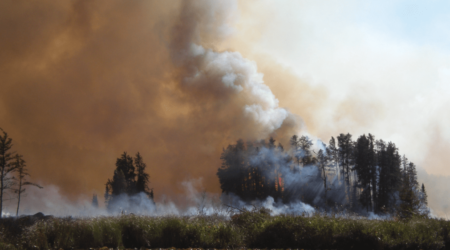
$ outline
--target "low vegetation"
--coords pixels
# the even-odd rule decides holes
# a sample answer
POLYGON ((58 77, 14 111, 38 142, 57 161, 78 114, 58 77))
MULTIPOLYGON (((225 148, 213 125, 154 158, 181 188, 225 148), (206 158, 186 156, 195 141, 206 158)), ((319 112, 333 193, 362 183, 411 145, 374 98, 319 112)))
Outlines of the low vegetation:
POLYGON ((341 217, 317 214, 310 216, 299 216, 287 215, 271 216, 268 210, 262 208, 251 211, 242 211, 229 217, 219 215, 182 217, 154 217, 131 215, 125 215, 113 217, 79 218, 63 218, 41 217, 34 221, 27 217, 2 219, 0 227, 1 233, 0 249, 68 249, 111 248, 214 248, 218 249, 233 248, 259 248, 340 249, 448 249, 450 245, 450 221, 425 217, 406 220, 372 220, 361 218, 341 217))

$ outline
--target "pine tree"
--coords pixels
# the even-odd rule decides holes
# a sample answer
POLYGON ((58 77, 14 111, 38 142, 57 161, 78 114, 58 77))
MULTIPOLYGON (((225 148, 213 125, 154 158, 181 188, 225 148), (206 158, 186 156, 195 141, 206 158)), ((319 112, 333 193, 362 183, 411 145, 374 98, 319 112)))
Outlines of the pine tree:
POLYGON ((217 173, 221 187, 223 193, 234 193, 240 197, 244 196, 245 185, 245 181, 249 175, 255 179, 253 171, 247 172, 249 171, 244 171, 245 167, 245 146, 243 140, 238 140, 236 145, 230 145, 225 149, 223 151, 221 156, 222 164, 217 173))
POLYGON ((430 212, 430 210, 428 207, 427 195, 424 184, 422 182, 422 185, 419 192, 418 191, 419 201, 419 212, 421 215, 428 216, 430 212))
POLYGON ((338 176, 339 178, 339 165, 338 150, 336 146, 336 142, 334 137, 331 137, 330 142, 329 140, 329 145, 327 148, 327 155, 329 156, 330 160, 330 161, 335 169, 335 172, 338 176))
POLYGON ((5 191, 12 188, 13 183, 11 177, 8 175, 17 168, 10 162, 13 158, 12 152, 10 152, 12 146, 12 139, 8 137, 8 134, 4 130, 0 128, 4 136, 0 136, 0 218, 2 217, 3 211, 3 203, 5 191))
POLYGON ((341 134, 337 137, 338 141, 338 145, 339 147, 338 151, 342 175, 344 178, 346 189, 347 189, 346 193, 349 202, 352 207, 354 203, 353 197, 352 199, 350 178, 352 167, 354 163, 353 150, 353 142, 349 133, 347 134, 341 134))
POLYGON ((368 212, 371 209, 372 205, 371 189, 372 165, 370 148, 370 144, 368 139, 364 134, 358 138, 356 143, 354 152, 355 162, 354 170, 355 170, 358 178, 357 187, 363 190, 360 196, 359 200, 363 207, 365 207, 368 212))
POLYGON ((295 160, 296 166, 297 164, 296 169, 294 166, 294 172, 295 172, 300 169, 300 165, 301 155, 299 151, 300 148, 299 143, 299 139, 297 135, 293 135, 290 140, 290 144, 292 147, 293 155, 295 160))
POLYGON ((26 176, 30 176, 26 167, 26 163, 24 159, 23 160, 23 156, 16 154, 12 163, 13 167, 17 173, 17 178, 15 178, 16 182, 15 181, 15 186, 18 188, 13 188, 14 192, 18 195, 18 201, 17 205, 16 216, 18 216, 20 203, 22 194, 27 190, 23 187, 26 186, 34 186, 39 188, 42 189, 43 187, 35 183, 30 182, 26 180, 26 176))
POLYGON ((398 209, 398 213, 400 218, 405 219, 409 219, 415 215, 419 214, 418 213, 419 206, 420 202, 417 196, 416 197, 415 189, 413 183, 411 183, 408 174, 406 174, 401 187, 399 196, 400 198, 400 205, 398 209))
POLYGON ((409 175, 411 185, 413 188, 418 190, 419 189, 419 185, 417 179, 417 173, 416 168, 414 163, 410 162, 411 163, 407 164, 407 168, 406 170, 408 177, 409 175))
POLYGON ((328 179, 328 172, 330 167, 332 167, 332 164, 330 164, 330 156, 327 152, 331 152, 328 150, 329 151, 326 150, 327 148, 325 144, 322 145, 325 149, 325 151, 321 149, 319 151, 317 155, 317 166, 319 170, 321 179, 323 180, 324 194, 324 200, 326 205, 328 205, 328 201, 327 203, 328 198, 327 193, 329 188, 327 187, 328 179))
POLYGON ((394 143, 390 142, 386 145, 384 141, 380 140, 377 143, 378 153, 379 177, 379 186, 377 198, 377 207, 378 211, 393 211, 395 208, 396 199, 395 198, 395 193, 400 189, 401 185, 401 180, 402 178, 400 168, 401 162, 401 158, 396 147, 394 143))
POLYGON ((136 178, 135 168, 132 157, 130 156, 125 152, 121 155, 121 158, 118 158, 116 162, 116 169, 118 172, 122 172, 123 175, 126 183, 126 192, 127 194, 132 195, 136 193, 136 185, 135 176, 136 178))
POLYGON ((370 176, 371 188, 370 192, 372 208, 376 207, 377 195, 377 188, 378 176, 376 155, 375 148, 375 137, 371 134, 369 133, 367 138, 369 142, 369 149, 368 153, 369 153, 368 159, 369 159, 370 176))
POLYGON ((301 158, 301 160, 303 167, 315 163, 315 158, 312 156, 311 151, 310 149, 313 144, 311 140, 310 140, 308 136, 301 136, 299 140, 298 139, 300 152, 301 158))
POLYGON ((146 166, 139 152, 135 155, 135 160, 134 160, 137 171, 136 192, 138 193, 142 192, 146 194, 149 198, 153 199, 153 193, 151 189, 150 190, 148 186, 150 182, 150 178, 149 174, 145 172, 146 166))
POLYGON ((421 189, 421 193, 422 197, 421 198, 421 202, 426 206, 428 205, 427 196, 427 195, 424 184, 422 183, 421 189))

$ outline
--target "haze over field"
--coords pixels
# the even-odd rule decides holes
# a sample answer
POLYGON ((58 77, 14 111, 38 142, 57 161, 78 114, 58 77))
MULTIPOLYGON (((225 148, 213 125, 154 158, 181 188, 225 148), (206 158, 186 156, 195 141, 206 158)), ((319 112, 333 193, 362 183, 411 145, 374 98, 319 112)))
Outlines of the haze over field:
POLYGON ((81 204, 96 192, 102 202, 106 180, 112 176, 116 159, 125 151, 133 155, 139 151, 145 160, 157 203, 169 199, 181 202, 185 188, 183 182, 193 180, 198 189, 205 189, 210 193, 221 193, 216 174, 223 148, 239 139, 248 140, 265 139, 272 136, 285 145, 292 134, 306 134, 326 142, 332 136, 348 132, 355 136, 371 133, 382 139, 396 143, 404 155, 419 166, 419 182, 424 182, 428 192, 430 206, 436 215, 445 216, 450 209, 446 194, 450 188, 449 176, 450 116, 446 108, 450 103, 450 35, 448 31, 450 4, 444 1, 434 1, 426 4, 418 1, 342 1, 335 3, 320 1, 60 1, 19 2, 10 0, 0 2, 0 125, 13 139, 14 149, 24 155, 29 167, 32 180, 46 187, 41 190, 28 190, 22 212, 50 209, 67 210, 67 204, 81 204))

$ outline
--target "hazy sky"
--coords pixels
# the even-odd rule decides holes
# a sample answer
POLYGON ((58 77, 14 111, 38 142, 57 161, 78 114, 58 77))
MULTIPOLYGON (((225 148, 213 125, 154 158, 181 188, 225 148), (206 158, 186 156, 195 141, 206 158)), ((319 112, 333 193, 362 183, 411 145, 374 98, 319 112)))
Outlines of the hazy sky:
MULTIPOLYGON (((445 194, 450 187, 446 178, 450 173, 448 151, 450 147, 450 116, 448 110, 450 106, 450 34, 447 28, 450 23, 450 3, 446 1, 279 1, 275 4, 271 1, 262 1, 258 7, 262 14, 258 15, 265 24, 258 27, 261 31, 245 53, 254 54, 266 54, 312 86, 321 86, 326 90, 328 98, 315 100, 326 104, 314 110, 315 114, 305 119, 309 130, 323 139, 341 132, 349 132, 354 135, 358 135, 369 132, 384 140, 393 141, 400 148, 400 152, 419 165, 420 180, 425 182, 436 194, 429 194, 436 211, 448 210, 445 194), (425 171, 429 174, 441 176, 432 181, 425 171), (443 194, 438 198, 437 193, 443 194)), ((288 106, 292 111, 301 115, 302 107, 288 106)), ((242 23, 249 22, 246 16, 242 15, 242 23)), ((283 105, 283 97, 279 101, 283 105)))
POLYGON ((450 33, 447 28, 450 23, 450 4, 446 1, 267 1, 100 1, 87 2, 80 1, 62 2, 49 1, 20 3, 9 1, 0 2, 0 88, 0 125, 13 138, 16 150, 24 155, 34 179, 48 188, 35 193, 29 204, 54 207, 58 200, 73 201, 90 198, 93 192, 103 197, 105 180, 112 177, 115 160, 124 150, 133 155, 139 151, 147 164, 157 200, 166 195, 174 197, 183 191, 180 181, 200 178, 208 192, 220 192, 216 174, 222 149, 240 138, 247 140, 260 139, 273 136, 284 144, 293 133, 305 133, 327 142, 331 136, 349 132, 356 138, 362 134, 372 133, 379 139, 394 142, 407 157, 419 166, 419 181, 425 183, 429 191, 430 204, 437 214, 444 215, 450 208, 445 191, 450 190, 449 177, 450 116, 445 107, 450 105, 450 33))

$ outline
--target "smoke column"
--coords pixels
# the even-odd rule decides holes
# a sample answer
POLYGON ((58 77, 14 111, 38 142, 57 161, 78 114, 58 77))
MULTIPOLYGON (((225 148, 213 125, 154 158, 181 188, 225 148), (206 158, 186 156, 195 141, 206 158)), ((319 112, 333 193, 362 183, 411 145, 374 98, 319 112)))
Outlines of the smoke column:
POLYGON ((2 1, 0 11, 0 46, 4 52, 0 58, 0 116, 1 126, 13 138, 14 150, 24 155, 30 170, 31 178, 47 188, 30 192, 29 197, 24 199, 23 207, 54 207, 65 200, 79 204, 97 194, 102 205, 105 181, 112 176, 116 160, 124 150, 133 156, 139 151, 147 164, 157 201, 164 195, 174 197, 184 189, 180 183, 187 179, 203 177, 203 188, 213 193, 220 192, 216 174, 222 148, 238 139, 251 140, 266 138, 271 135, 283 139, 301 130, 301 120, 287 110, 279 107, 278 101, 264 81, 255 63, 242 57, 239 52, 214 49, 214 44, 224 40, 233 33, 232 22, 237 12, 237 3, 230 1, 175 1, 171 2, 149 1, 83 1, 57 2, 49 1, 20 3, 13 1, 2 1))

